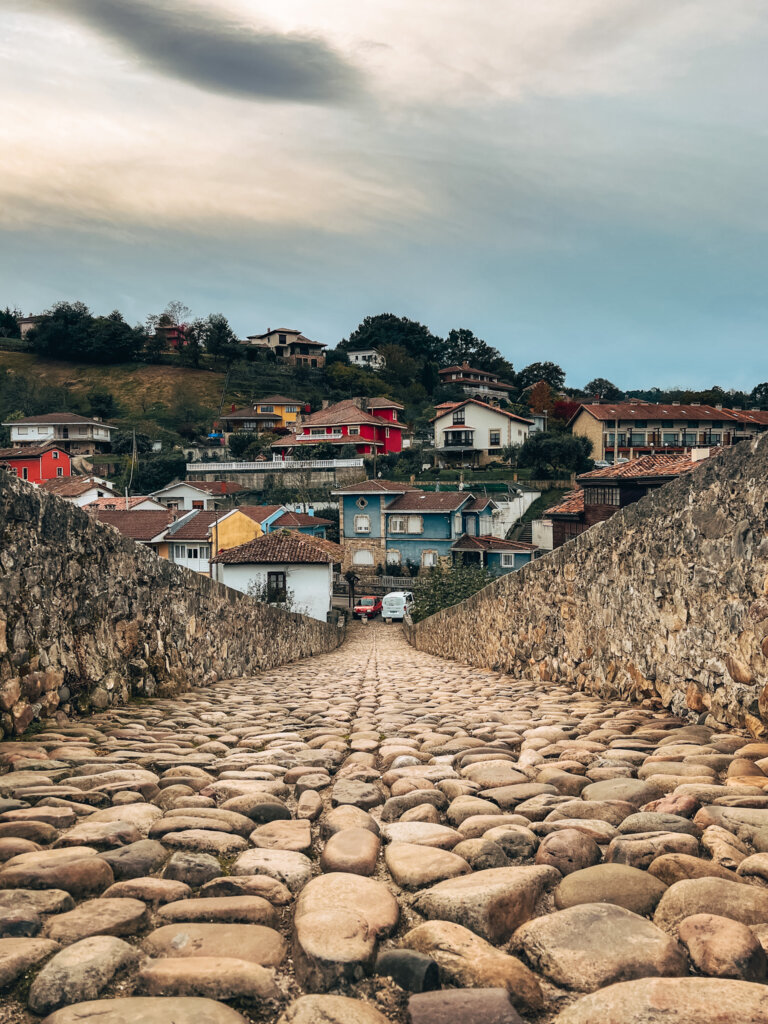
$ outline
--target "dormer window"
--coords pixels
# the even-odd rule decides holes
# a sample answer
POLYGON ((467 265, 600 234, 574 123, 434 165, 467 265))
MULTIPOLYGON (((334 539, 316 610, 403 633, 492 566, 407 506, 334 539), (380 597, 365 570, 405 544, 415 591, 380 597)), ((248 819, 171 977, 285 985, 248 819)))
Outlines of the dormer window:
POLYGON ((454 425, 461 424, 465 424, 465 408, 457 409, 453 413, 452 421, 454 425))

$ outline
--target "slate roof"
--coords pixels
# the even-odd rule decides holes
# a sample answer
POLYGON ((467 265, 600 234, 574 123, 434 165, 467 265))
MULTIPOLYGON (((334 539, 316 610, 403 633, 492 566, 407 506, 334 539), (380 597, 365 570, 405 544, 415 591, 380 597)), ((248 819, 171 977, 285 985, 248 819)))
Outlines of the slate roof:
POLYGON ((471 536, 464 533, 452 546, 453 550, 509 551, 530 552, 538 549, 537 545, 520 541, 513 541, 494 537, 490 535, 471 536))
POLYGON ((658 404, 640 401, 626 401, 614 403, 586 403, 581 405, 569 422, 569 426, 582 411, 586 411, 596 419, 603 422, 635 420, 656 421, 727 421, 738 423, 739 419, 732 410, 722 409, 707 405, 697 404, 684 405, 658 404))
POLYGON ((273 525, 272 529, 286 529, 309 526, 326 526, 333 525, 331 521, 317 516, 304 513, 299 513, 291 511, 287 511, 276 520, 273 525))
POLYGON ((113 488, 92 476, 74 476, 50 479, 40 484, 42 488, 51 493, 64 497, 78 497, 93 488, 100 488, 113 493, 113 488))
POLYGON ((467 492, 429 492, 411 491, 397 498, 383 511, 387 513, 396 512, 420 513, 425 512, 447 512, 456 511, 469 501, 474 501, 474 495, 467 492))
POLYGON ((307 564, 328 564, 341 561, 343 556, 342 547, 329 541, 312 537, 289 530, 280 530, 233 548, 223 550, 212 561, 225 564, 253 564, 276 563, 307 564))
POLYGON ((150 541, 162 534, 176 518, 176 513, 172 510, 141 510, 117 511, 98 509, 94 513, 96 519, 100 522, 114 527, 125 536, 138 541, 150 541))

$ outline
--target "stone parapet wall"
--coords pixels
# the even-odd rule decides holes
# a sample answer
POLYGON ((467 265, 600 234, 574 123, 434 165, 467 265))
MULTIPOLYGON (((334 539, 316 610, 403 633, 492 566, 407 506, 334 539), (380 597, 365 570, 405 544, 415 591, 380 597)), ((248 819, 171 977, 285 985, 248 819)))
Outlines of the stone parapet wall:
POLYGON ((704 715, 710 722, 748 728, 754 736, 768 736, 768 434, 703 462, 693 472, 657 490, 552 553, 500 579, 467 600, 415 625, 406 625, 407 638, 416 648, 473 665, 491 667, 522 677, 570 682, 585 691, 640 700, 657 698, 676 713, 704 715))
POLYGON ((136 697, 167 695, 224 678, 245 676, 292 661, 331 651, 343 640, 343 628, 269 607, 198 574, 175 565, 99 523, 77 507, 0 471, 0 734, 22 733, 33 721, 63 711, 68 714, 103 708, 136 697))

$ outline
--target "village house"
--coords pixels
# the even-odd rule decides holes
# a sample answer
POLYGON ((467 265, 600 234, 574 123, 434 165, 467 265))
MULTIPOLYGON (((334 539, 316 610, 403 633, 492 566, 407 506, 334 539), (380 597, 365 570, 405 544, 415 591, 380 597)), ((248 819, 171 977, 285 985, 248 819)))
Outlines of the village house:
POLYGON ((497 574, 504 574, 518 569, 534 559, 538 545, 520 541, 513 541, 495 537, 490 535, 472 536, 465 534, 452 545, 451 549, 453 564, 472 565, 483 567, 497 574))
POLYGON ((398 422, 398 414, 404 407, 389 399, 381 397, 368 400, 358 399, 345 400, 326 407, 313 414, 303 417, 301 425, 291 434, 273 441, 271 449, 281 457, 301 458, 301 449, 327 442, 338 448, 354 444, 357 455, 385 454, 401 451, 403 425, 398 422))
POLYGON ((0 467, 22 479, 34 484, 40 484, 45 481, 71 477, 71 462, 69 454, 62 448, 54 445, 29 446, 0 449, 0 467))
POLYGON ((46 319, 44 315, 30 315, 17 318, 17 324, 19 328, 21 340, 23 339, 35 328, 46 319))
POLYGON ((71 413, 50 413, 7 422, 2 425, 10 428, 10 440, 13 447, 31 446, 38 447, 47 444, 54 444, 71 455, 91 455, 107 450, 110 444, 113 427, 99 420, 85 417, 71 413))
POLYGON ((372 572, 377 565, 386 566, 386 529, 385 510, 395 499, 416 488, 408 484, 376 479, 371 479, 348 485, 330 492, 339 499, 339 533, 344 552, 342 570, 346 571, 352 568, 372 572))
POLYGON ((283 505, 242 505, 228 511, 221 512, 215 526, 215 533, 213 539, 215 551, 237 547, 267 534, 271 526, 287 511, 283 505))
POLYGON ((377 371, 386 367, 386 359, 377 349, 362 349, 347 352, 350 364, 377 371))
POLYGON ((166 506, 149 495, 122 496, 114 495, 105 497, 100 497, 88 503, 85 507, 91 511, 99 509, 109 511, 117 511, 134 510, 141 511, 162 510, 166 506))
POLYGON ((387 566, 413 564, 425 569, 451 561, 452 544, 464 534, 464 513, 475 501, 475 496, 467 492, 425 492, 412 490, 398 496, 384 509, 386 562, 387 566))
POLYGON ((489 372, 472 367, 465 361, 464 363, 447 367, 438 371, 441 383, 445 386, 451 385, 459 387, 467 395, 498 400, 507 399, 510 391, 514 390, 513 386, 499 380, 498 376, 489 372))
POLYGON ((154 498, 167 508, 179 511, 187 511, 193 509, 212 510, 215 506, 215 499, 210 491, 197 483, 193 484, 187 481, 175 481, 151 494, 154 498))
POLYGON ((341 548, 329 541, 303 535, 290 530, 280 530, 221 552, 213 559, 212 574, 215 579, 236 590, 253 595, 272 604, 285 605, 292 611, 325 621, 332 606, 333 574, 334 564, 340 563, 342 556, 341 548))
POLYGON ((140 544, 151 548, 159 557, 168 558, 169 554, 167 535, 169 526, 178 518, 178 513, 171 509, 142 511, 138 510, 106 510, 97 508, 92 513, 95 519, 118 530, 122 534, 140 544))
POLYGON ((266 333, 248 336, 246 341, 248 345, 273 351, 278 359, 291 365, 320 368, 325 365, 325 355, 323 351, 327 346, 323 343, 313 341, 303 335, 299 330, 283 328, 273 330, 268 328, 266 333))
POLYGON ((297 421, 304 405, 300 400, 279 395, 272 395, 239 409, 233 405, 229 412, 222 413, 217 422, 217 426, 226 442, 231 434, 239 431, 257 433, 268 432, 278 429, 290 429, 297 421))
POLYGON ((210 575, 211 541, 211 530, 219 514, 217 511, 194 510, 170 523, 166 536, 168 548, 168 557, 171 562, 205 575, 210 575))
POLYGON ((587 437, 592 443, 592 457, 597 461, 613 461, 615 457, 631 459, 654 453, 681 454, 698 447, 728 447, 768 429, 768 412, 758 410, 742 411, 707 405, 660 404, 638 401, 583 404, 568 422, 574 435, 587 437))
POLYGON ((437 463, 442 467, 454 465, 482 466, 502 458, 504 448, 523 444, 527 438, 533 424, 532 420, 491 406, 477 399, 472 398, 458 403, 446 402, 436 406, 436 416, 432 419, 437 463))
POLYGON ((643 456, 630 461, 584 473, 577 477, 577 489, 569 493, 556 505, 546 510, 543 518, 552 524, 552 548, 556 548, 584 532, 596 523, 605 521, 621 509, 637 501, 646 494, 685 473, 712 454, 711 449, 696 449, 686 455, 660 454, 643 456))
POLYGON ((120 496, 113 486, 105 479, 92 476, 67 476, 59 478, 50 479, 41 483, 41 488, 80 507, 85 507, 100 499, 107 498, 118 500, 120 496))

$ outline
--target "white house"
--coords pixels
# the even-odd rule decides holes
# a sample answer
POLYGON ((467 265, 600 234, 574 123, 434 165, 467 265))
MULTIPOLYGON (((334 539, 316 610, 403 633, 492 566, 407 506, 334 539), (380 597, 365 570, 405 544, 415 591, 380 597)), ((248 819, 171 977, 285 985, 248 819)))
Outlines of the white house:
POLYGON ((10 428, 10 438, 12 447, 30 445, 37 446, 44 443, 54 443, 65 450, 71 455, 90 455, 107 449, 110 443, 113 427, 101 421, 66 412, 39 415, 8 422, 2 425, 10 428))
POLYGON ((348 351, 347 355, 351 364, 377 370, 384 368, 386 365, 386 361, 383 355, 376 349, 368 349, 364 350, 348 351))
POLYGON ((207 490, 185 481, 178 481, 168 485, 152 494, 152 497, 162 503, 165 507, 182 511, 194 509, 211 510, 215 507, 213 495, 207 490))
POLYGON ((444 466, 456 464, 481 466, 502 458, 504 448, 523 444, 528 436, 532 426, 532 420, 491 406, 473 397, 461 402, 446 402, 436 407, 436 415, 432 421, 434 429, 434 444, 439 464, 444 466))
POLYGON ((210 575, 211 542, 210 531, 219 514, 215 511, 193 510, 172 523, 168 530, 166 537, 168 545, 168 559, 174 563, 205 575, 210 575))
POLYGON ((150 496, 144 495, 123 496, 111 495, 104 497, 98 497, 87 505, 88 509, 92 511, 98 509, 110 511, 143 511, 162 510, 166 507, 150 496))
POLYGON ((326 622, 332 602, 333 566, 342 559, 342 548, 329 541, 288 530, 279 530, 236 547, 221 551, 212 561, 212 574, 215 579, 236 590, 251 594, 259 599, 326 622))
POLYGON ((108 498, 115 502, 125 501, 109 482, 101 478, 90 476, 71 476, 69 477, 59 477, 45 481, 40 486, 47 491, 67 500, 80 507, 88 506, 101 499, 108 498))

